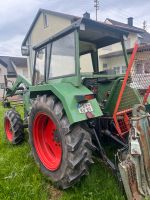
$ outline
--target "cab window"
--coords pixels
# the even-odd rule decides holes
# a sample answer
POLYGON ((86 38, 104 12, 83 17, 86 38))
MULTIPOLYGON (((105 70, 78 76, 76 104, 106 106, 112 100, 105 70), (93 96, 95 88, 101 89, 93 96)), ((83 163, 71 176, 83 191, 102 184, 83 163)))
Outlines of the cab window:
POLYGON ((44 79, 45 75, 44 77, 45 67, 46 53, 46 49, 45 48, 41 49, 36 52, 35 65, 35 71, 33 79, 34 77, 34 83, 37 84, 38 84, 44 81, 45 77, 44 79))
POLYGON ((74 32, 72 33, 67 35, 53 42, 52 45, 51 58, 50 67, 49 78, 53 78, 60 77, 64 76, 75 75, 75 41, 74 32))

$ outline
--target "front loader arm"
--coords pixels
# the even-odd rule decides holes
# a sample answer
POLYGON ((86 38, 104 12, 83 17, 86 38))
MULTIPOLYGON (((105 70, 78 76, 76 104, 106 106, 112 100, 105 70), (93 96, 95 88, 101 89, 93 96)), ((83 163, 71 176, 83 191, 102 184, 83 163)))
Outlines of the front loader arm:
POLYGON ((19 75, 16 80, 14 84, 13 84, 11 88, 10 87, 6 87, 6 93, 4 97, 4 99, 8 97, 11 97, 17 95, 22 95, 23 94, 23 90, 21 91, 17 91, 19 90, 19 86, 22 84, 25 84, 23 85, 27 88, 30 88, 28 87, 32 84, 24 77, 19 75))

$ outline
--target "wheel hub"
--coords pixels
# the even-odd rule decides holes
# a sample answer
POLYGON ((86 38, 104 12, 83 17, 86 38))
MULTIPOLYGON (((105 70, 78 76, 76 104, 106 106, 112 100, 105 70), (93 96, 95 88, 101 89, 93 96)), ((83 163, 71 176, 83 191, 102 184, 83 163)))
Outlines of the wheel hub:
POLYGON ((5 130, 7 138, 11 143, 13 139, 13 134, 10 121, 8 120, 10 119, 5 119, 5 130))
POLYGON ((57 129, 56 125, 52 119, 47 115, 43 113, 38 113, 36 117, 35 118, 33 128, 33 133, 34 145, 39 158, 44 166, 49 170, 54 171, 58 169, 61 162, 62 154, 62 150, 59 133, 57 129))

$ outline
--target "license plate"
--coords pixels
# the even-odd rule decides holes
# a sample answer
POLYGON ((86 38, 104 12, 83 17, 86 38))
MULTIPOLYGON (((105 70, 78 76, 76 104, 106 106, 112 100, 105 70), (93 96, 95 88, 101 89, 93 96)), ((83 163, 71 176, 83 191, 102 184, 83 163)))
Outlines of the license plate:
POLYGON ((93 109, 90 103, 85 103, 83 104, 79 104, 79 105, 78 109, 80 113, 94 112, 93 111, 93 109))

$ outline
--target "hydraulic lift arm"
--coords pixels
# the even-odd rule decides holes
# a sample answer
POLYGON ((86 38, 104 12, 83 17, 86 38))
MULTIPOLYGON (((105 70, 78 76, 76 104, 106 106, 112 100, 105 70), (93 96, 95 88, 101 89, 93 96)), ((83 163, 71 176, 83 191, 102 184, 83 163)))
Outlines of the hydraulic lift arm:
POLYGON ((5 82, 6 92, 4 98, 5 100, 8 96, 9 97, 16 95, 22 95, 23 93, 23 87, 18 87, 22 84, 28 89, 31 84, 25 77, 19 75, 16 80, 14 84, 13 84, 11 88, 7 86, 7 81, 5 76, 5 82))

